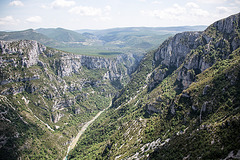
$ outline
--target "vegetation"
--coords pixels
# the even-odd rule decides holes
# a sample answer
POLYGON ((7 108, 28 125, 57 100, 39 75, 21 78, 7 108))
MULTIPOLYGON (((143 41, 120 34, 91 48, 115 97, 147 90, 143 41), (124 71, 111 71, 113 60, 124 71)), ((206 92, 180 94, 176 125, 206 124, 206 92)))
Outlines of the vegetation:
POLYGON ((60 44, 60 43, 55 40, 52 39, 42 34, 38 33, 36 33, 33 29, 29 29, 27 30, 22 31, 8 32, 0 32, 0 40, 10 41, 17 40, 35 40, 45 45, 50 46, 56 46, 60 44))
POLYGON ((117 55, 124 54, 120 52, 116 52, 107 50, 103 47, 97 47, 81 46, 83 47, 75 48, 57 48, 60 50, 72 53, 81 55, 94 56, 105 57, 107 58, 116 57, 117 55))
MULTIPOLYGON (((79 71, 68 76, 61 77, 60 58, 69 54, 55 49, 47 48, 39 57, 39 63, 31 66, 28 65, 24 66, 22 61, 24 57, 28 58, 31 48, 31 44, 26 43, 26 47, 22 49, 22 53, 3 54, 3 52, 0 53, 4 62, 1 67, 1 84, 0 89, 1 93, 0 97, 1 113, 1 136, 4 142, 0 152, 1 158, 8 159, 15 159, 19 157, 23 159, 62 159, 66 154, 68 145, 71 139, 77 135, 84 123, 90 120, 100 111, 104 109, 110 104, 111 98, 116 92, 119 86, 115 86, 109 79, 103 79, 105 73, 109 71, 106 67, 97 69, 88 68, 83 65, 79 71)), ((16 47, 20 44, 26 41, 17 41, 9 43, 10 47, 16 47)))
MULTIPOLYGON (((240 124, 240 75, 239 14, 233 16, 233 31, 229 32, 216 26, 218 22, 209 27, 193 42, 189 42, 185 39, 179 39, 179 44, 193 45, 191 50, 179 66, 162 63, 164 59, 160 58, 156 60, 156 56, 161 48, 170 43, 174 38, 170 38, 162 44, 158 50, 149 51, 143 58, 135 71, 130 78, 126 76, 112 81, 105 75, 113 71, 106 68, 94 68, 82 66, 77 69, 73 67, 70 75, 63 75, 60 71, 66 71, 61 64, 68 66, 68 62, 76 57, 64 58, 68 53, 49 48, 40 55, 38 64, 27 67, 23 65, 22 59, 28 56, 29 48, 24 49, 22 54, 15 53, 4 55, 2 59, 5 63, 1 67, 1 93, 0 97, 1 135, 4 145, 1 149, 0 156, 4 158, 9 154, 13 160, 19 157, 23 159, 60 159, 65 156, 70 141, 76 135, 83 125, 100 111, 106 108, 112 100, 112 106, 100 115, 87 129, 78 142, 76 148, 69 153, 68 159, 213 159, 224 159, 232 152, 235 156, 240 150, 239 128, 240 124)), ((60 48, 78 53, 85 52, 89 54, 113 57, 120 53, 136 53, 147 50, 154 46, 156 40, 168 35, 159 32, 154 36, 154 28, 150 31, 143 28, 139 31, 129 28, 124 31, 116 29, 108 31, 103 31, 93 34, 81 34, 85 36, 99 38, 90 45, 99 46, 88 53, 90 42, 86 45, 81 42, 81 49, 72 44, 64 43, 60 48), (150 39, 145 34, 151 34, 150 39), (105 44, 99 44, 99 40, 105 44)), ((116 63, 116 73, 127 73, 125 64, 116 63)), ((229 24, 225 18, 220 24, 229 24)), ((171 61, 169 54, 165 56, 171 61)), ((12 45, 18 45, 14 41, 12 45)), ((118 60, 111 58, 107 60, 118 60)))
POLYGON ((36 32, 40 33, 50 38, 60 42, 84 42, 86 39, 87 38, 83 35, 73 31, 61 28, 51 29, 50 27, 49 29, 39 28, 40 29, 36 29, 36 32))
MULTIPOLYGON (((240 48, 234 49, 231 47, 229 42, 237 36, 236 31, 230 35, 220 31, 212 25, 202 34, 212 38, 209 45, 203 38, 198 41, 199 46, 194 49, 187 55, 185 60, 179 68, 171 68, 171 66, 163 66, 160 59, 157 63, 154 59, 155 51, 149 52, 142 60, 137 70, 132 76, 130 81, 113 100, 113 106, 106 112, 101 115, 86 132, 77 145, 75 150, 70 153, 69 159, 167 159, 223 159, 227 157, 231 151, 235 155, 240 150, 239 141, 239 134, 240 114, 239 105, 240 101, 239 97, 240 77, 239 73, 240 67, 240 48), (209 68, 202 72, 200 68, 185 68, 194 61, 197 56, 198 62, 204 59, 209 68), (190 74, 189 79, 192 83, 187 87, 179 77, 181 72, 190 74), (165 73, 163 80, 155 80, 152 75, 155 71, 165 73)), ((235 26, 238 31, 240 26, 235 26)), ((239 14, 235 16, 239 19, 239 14)))

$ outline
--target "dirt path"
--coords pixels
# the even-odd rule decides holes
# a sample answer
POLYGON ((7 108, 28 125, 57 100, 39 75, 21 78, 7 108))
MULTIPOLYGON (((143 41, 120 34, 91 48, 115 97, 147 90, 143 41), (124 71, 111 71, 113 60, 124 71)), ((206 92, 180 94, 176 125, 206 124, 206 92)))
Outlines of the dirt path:
POLYGON ((77 135, 73 140, 69 146, 67 151, 67 155, 65 156, 63 160, 67 160, 68 152, 69 154, 70 150, 74 149, 74 148, 76 145, 78 141, 81 136, 85 131, 91 123, 92 123, 106 110, 113 104, 110 102, 109 106, 105 109, 97 113, 97 115, 91 120, 86 123, 81 129, 77 135))

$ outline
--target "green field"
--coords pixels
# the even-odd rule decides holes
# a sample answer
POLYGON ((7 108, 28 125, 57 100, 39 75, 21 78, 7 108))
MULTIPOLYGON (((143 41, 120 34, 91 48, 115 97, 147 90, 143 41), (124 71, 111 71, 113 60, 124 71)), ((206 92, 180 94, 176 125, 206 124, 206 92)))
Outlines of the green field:
POLYGON ((118 55, 123 54, 122 52, 112 51, 107 50, 102 47, 98 47, 84 46, 85 47, 77 48, 57 48, 60 50, 76 54, 83 55, 93 56, 108 57, 114 57, 118 55))

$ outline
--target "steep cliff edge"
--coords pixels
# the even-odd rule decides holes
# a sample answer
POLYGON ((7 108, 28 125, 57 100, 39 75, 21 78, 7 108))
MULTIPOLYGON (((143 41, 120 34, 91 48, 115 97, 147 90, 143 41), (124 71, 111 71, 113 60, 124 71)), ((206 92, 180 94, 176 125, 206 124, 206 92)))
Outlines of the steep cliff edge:
POLYGON ((90 119, 98 112, 107 107, 111 99, 116 93, 121 88, 129 81, 130 74, 133 72, 139 60, 131 55, 123 55, 113 58, 91 57, 90 56, 76 55, 64 52, 46 47, 35 41, 24 40, 10 42, 4 41, 0 41, 0 77, 1 127, 1 158, 11 154, 13 159, 20 157, 24 159, 28 158, 32 159, 45 158, 59 159, 63 157, 70 142, 84 123, 90 119))
POLYGON ((122 55, 118 57, 109 59, 105 58, 74 55, 46 47, 34 41, 0 42, 1 57, 0 62, 1 67, 0 72, 1 76, 0 99, 0 132, 0 157, 10 156, 11 160, 20 157, 24 159, 61 159, 65 154, 68 145, 83 125, 99 111, 107 107, 114 95, 113 105, 94 122, 82 137, 75 150, 70 153, 69 158, 74 159, 204 159, 224 159, 239 158, 240 148, 239 130, 240 122, 240 94, 239 90, 240 84, 240 14, 237 14, 216 22, 210 26, 203 32, 186 32, 178 34, 161 44, 159 48, 146 54, 135 71, 137 59, 130 55, 122 55), (128 75, 134 71, 131 80, 128 75))
POLYGON ((240 112, 239 107, 240 101, 239 97, 240 71, 239 64, 240 66, 240 13, 214 23, 202 32, 188 32, 180 33, 162 43, 157 50, 147 53, 132 76, 130 81, 113 100, 113 105, 104 115, 87 130, 85 136, 71 154, 72 159, 164 159, 222 159, 239 158, 240 147, 239 138, 240 112))
POLYGON ((202 72, 217 62, 217 61, 222 60, 229 58, 229 55, 240 46, 240 42, 239 37, 240 33, 239 28, 239 14, 237 14, 216 22, 211 25, 203 32, 185 32, 177 34, 173 37, 171 37, 160 45, 158 49, 149 53, 145 56, 134 74, 133 78, 133 82, 128 85, 115 99, 117 99, 115 103, 112 104, 117 107, 120 103, 117 102, 119 101, 123 102, 122 99, 129 100, 131 96, 137 93, 142 88, 147 87, 149 92, 157 86, 168 76, 172 74, 176 76, 175 82, 176 86, 176 91, 180 92, 188 87, 191 83, 195 81, 196 75, 202 72), (126 91, 130 89, 133 92, 126 91), (126 93, 129 95, 125 98, 126 93), (124 96, 120 97, 122 93, 124 96), (118 99, 116 98, 121 97, 118 99))

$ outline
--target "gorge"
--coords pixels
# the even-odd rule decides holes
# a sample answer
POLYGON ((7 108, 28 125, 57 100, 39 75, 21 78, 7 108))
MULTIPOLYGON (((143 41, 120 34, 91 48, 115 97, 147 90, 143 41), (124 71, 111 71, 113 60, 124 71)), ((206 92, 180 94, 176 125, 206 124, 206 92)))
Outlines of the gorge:
POLYGON ((165 40, 157 49, 147 52, 144 56, 137 54, 120 54, 112 57, 79 55, 47 47, 34 40, 0 41, 0 73, 1 77, 0 82, 1 127, 0 144, 1 149, 0 156, 4 159, 62 159, 68 154, 67 159, 217 159, 223 159, 240 158, 240 139, 239 135, 240 113, 240 90, 240 13, 215 22, 203 31, 192 31, 179 33, 165 40), (75 138, 79 139, 75 147, 68 150, 69 146, 75 138))
MULTIPOLYGON (((140 60, 132 55, 121 55, 114 58, 109 58, 93 57, 71 54, 46 47, 35 41, 27 40, 21 40, 12 42, 0 41, 1 53, 1 92, 2 118, 10 121, 17 114, 22 120, 22 117, 33 120, 33 125, 45 125, 48 127, 42 131, 47 132, 42 134, 45 136, 52 133, 50 131, 63 131, 63 135, 53 135, 64 140, 61 142, 62 149, 66 147, 70 141, 65 139, 72 139, 77 130, 81 128, 81 122, 90 119, 99 111, 104 109, 109 103, 111 99, 121 87, 129 81, 129 75, 132 73, 140 60), (15 106, 8 110, 10 106, 15 106), (78 124, 77 128, 74 124, 78 124), (68 132, 64 129, 67 128, 68 132)), ((18 125, 6 124, 3 129, 12 129, 14 134, 18 134, 20 139, 24 137, 25 131, 18 131, 18 125)), ((9 141, 18 139, 14 137, 8 137, 4 134, 2 137, 3 145, 9 141)), ((24 123, 25 127, 33 127, 28 123, 24 123)), ((25 144, 27 148, 30 147, 25 144)))

